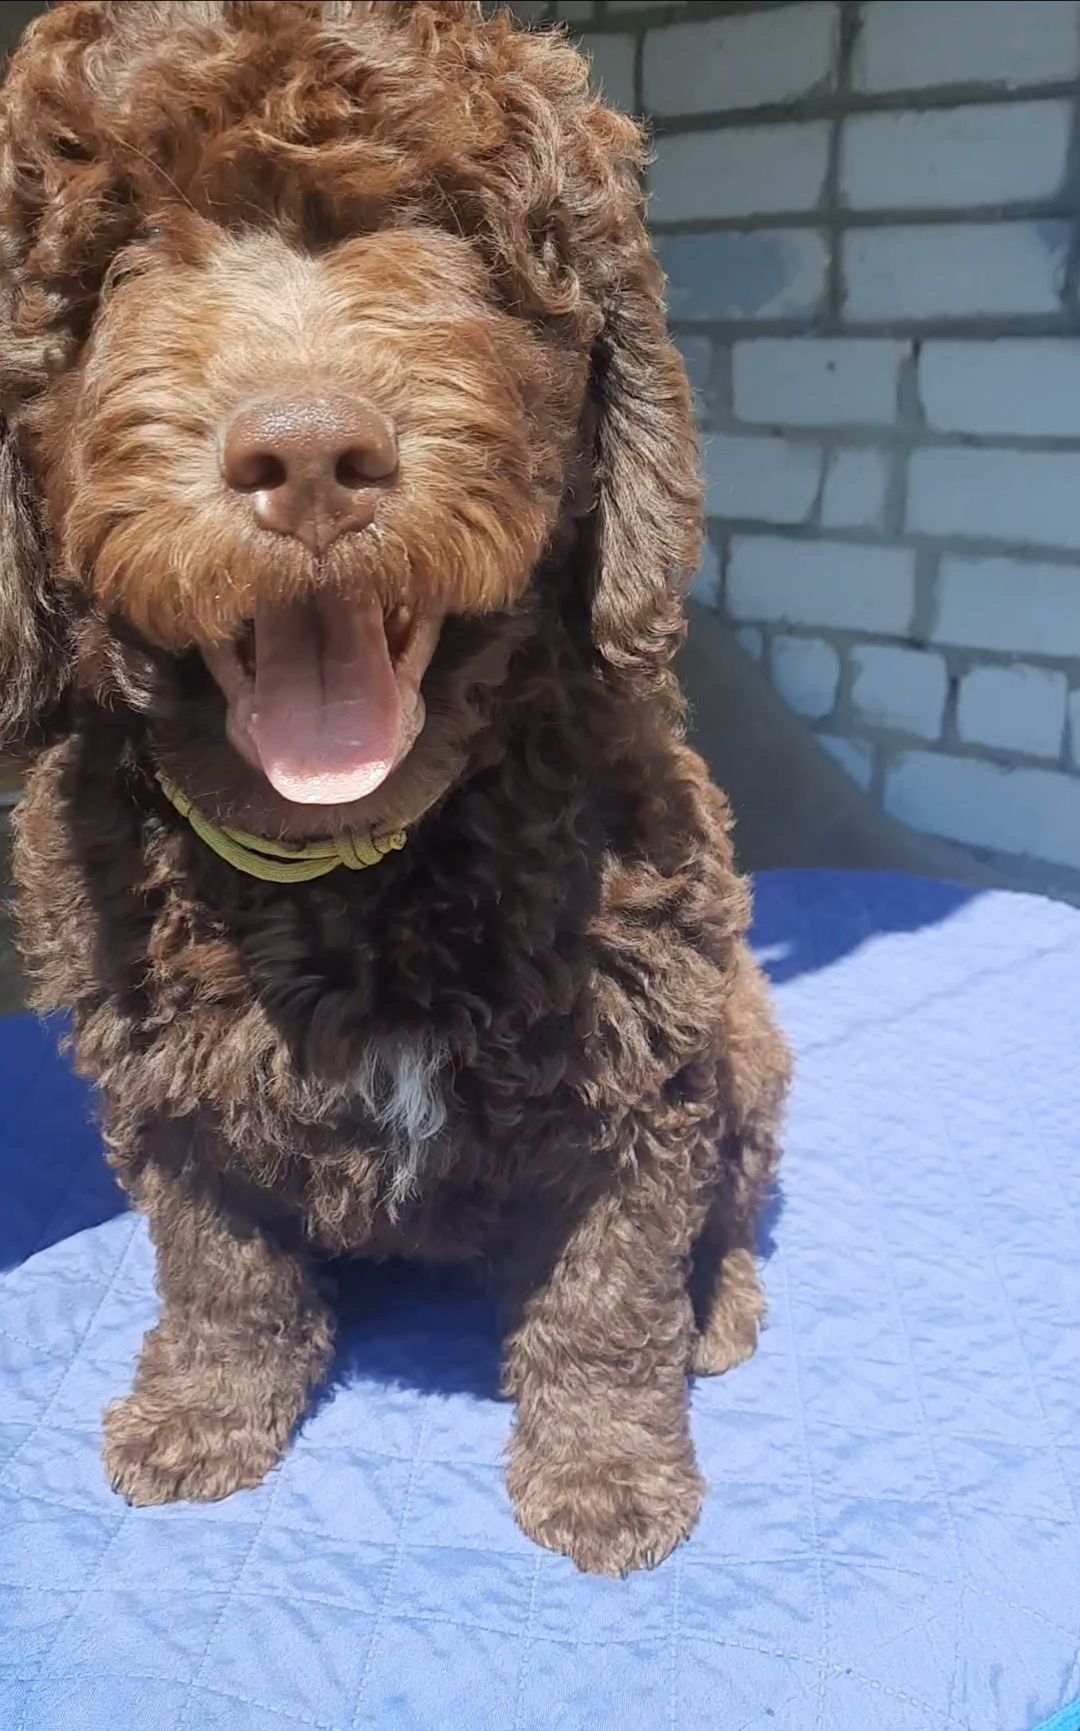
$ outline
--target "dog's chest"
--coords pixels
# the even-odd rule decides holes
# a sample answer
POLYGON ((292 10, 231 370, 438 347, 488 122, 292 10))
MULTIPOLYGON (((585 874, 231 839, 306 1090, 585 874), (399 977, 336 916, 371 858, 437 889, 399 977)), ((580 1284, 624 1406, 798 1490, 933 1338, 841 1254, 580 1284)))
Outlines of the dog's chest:
POLYGON ((421 1181, 427 1151, 446 1125, 449 1054, 445 1041, 425 1034, 410 1034, 370 1041, 361 1050, 352 1080, 358 1103, 376 1124, 383 1144, 387 1202, 396 1207, 414 1195, 421 1181))

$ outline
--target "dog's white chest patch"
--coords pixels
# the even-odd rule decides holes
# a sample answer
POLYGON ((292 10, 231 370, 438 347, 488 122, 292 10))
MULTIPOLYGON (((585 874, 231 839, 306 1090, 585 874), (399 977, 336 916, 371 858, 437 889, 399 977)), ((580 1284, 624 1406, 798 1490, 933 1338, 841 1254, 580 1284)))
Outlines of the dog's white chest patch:
POLYGON ((447 1118, 443 1080, 449 1054, 444 1042, 420 1035, 413 1039, 371 1042, 357 1071, 356 1086, 363 1104, 387 1136, 390 1180, 387 1201, 391 1209, 408 1199, 418 1187, 427 1144, 443 1129, 447 1118))

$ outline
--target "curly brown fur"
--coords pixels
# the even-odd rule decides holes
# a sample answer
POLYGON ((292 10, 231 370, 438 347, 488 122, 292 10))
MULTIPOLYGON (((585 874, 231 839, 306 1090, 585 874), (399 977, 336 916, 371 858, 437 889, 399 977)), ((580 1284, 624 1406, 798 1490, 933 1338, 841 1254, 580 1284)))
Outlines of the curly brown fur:
POLYGON ((510 1307, 504 1384, 518 1406, 508 1481, 522 1527, 588 1569, 615 1574, 660 1560, 694 1525, 702 1489, 687 1431, 687 1370, 723 1370, 752 1351, 763 1310, 753 1259, 756 1212, 772 1177, 788 1062, 745 939, 750 897, 734 868, 727 806, 683 741, 681 701, 669 668, 701 526, 696 457, 685 378, 664 326, 661 281, 641 224, 638 130, 588 95, 584 62, 558 35, 531 35, 466 3, 164 3, 62 4, 29 30, 4 87, 0 166, 2 467, 0 471, 0 733, 45 734, 17 827, 22 931, 41 1006, 71 1009, 77 1065, 102 1088, 111 1161, 153 1231, 164 1312, 144 1347, 133 1392, 106 1415, 107 1470, 132 1502, 214 1497, 258 1481, 279 1457, 331 1355, 331 1318, 316 1281, 323 1255, 478 1260, 498 1272, 510 1307), (323 607, 330 596, 398 609, 435 621, 420 735, 373 792, 343 802, 293 803, 230 742, 231 696, 210 672, 262 608, 323 607), (218 471, 221 428, 251 396, 314 377, 363 393, 397 429, 401 464, 370 529, 342 536, 321 556, 260 526, 218 471), (371 824, 409 827, 408 845, 373 869, 290 888, 241 876, 204 847, 160 794, 161 766, 215 819, 282 840, 371 824))

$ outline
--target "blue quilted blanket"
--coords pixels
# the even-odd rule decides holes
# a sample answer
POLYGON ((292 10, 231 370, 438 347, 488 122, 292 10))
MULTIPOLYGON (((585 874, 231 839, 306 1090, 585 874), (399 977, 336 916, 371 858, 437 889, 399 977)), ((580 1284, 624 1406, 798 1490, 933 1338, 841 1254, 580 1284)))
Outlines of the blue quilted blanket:
POLYGON ((694 1432, 711 1488, 698 1532, 659 1570, 618 1583, 585 1578, 517 1532, 499 1474, 510 1414, 495 1397, 497 1342, 493 1312, 470 1288, 405 1270, 359 1271, 349 1293, 338 1377, 283 1466, 263 1488, 215 1506, 132 1511, 108 1492, 97 1456, 100 1409, 129 1379, 140 1336, 155 1317, 150 1250, 105 1175, 81 1091, 31 1022, 4 1024, 0 1045, 0 1731, 836 1731, 1026 1731, 1047 1720, 1076 1731, 1080 1677, 1080 913, 1044 901, 891 879, 779 873, 759 883, 758 938, 801 1061, 781 1196, 762 1247, 773 1323, 750 1366, 694 1389, 694 1432))

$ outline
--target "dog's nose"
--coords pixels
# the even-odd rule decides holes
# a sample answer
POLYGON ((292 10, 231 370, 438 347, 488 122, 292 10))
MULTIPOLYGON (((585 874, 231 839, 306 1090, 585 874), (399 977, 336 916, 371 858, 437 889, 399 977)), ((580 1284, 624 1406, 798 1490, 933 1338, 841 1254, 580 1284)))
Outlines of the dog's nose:
POLYGON ((225 439, 222 464, 225 481, 232 490, 251 497, 256 518, 267 529, 297 538, 313 552, 322 553, 339 535, 371 526, 381 492, 397 472, 398 452, 393 427, 377 409, 361 400, 336 395, 301 395, 265 400, 242 411, 229 426, 225 439))

